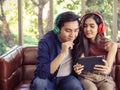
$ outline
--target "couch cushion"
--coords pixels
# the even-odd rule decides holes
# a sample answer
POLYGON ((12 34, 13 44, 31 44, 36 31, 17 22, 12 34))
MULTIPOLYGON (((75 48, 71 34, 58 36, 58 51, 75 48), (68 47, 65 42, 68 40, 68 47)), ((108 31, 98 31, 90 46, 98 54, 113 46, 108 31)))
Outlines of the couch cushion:
POLYGON ((29 47, 23 47, 22 51, 23 49, 23 60, 22 64, 23 76, 23 80, 31 80, 32 79, 34 74, 34 70, 36 69, 36 63, 37 51, 37 47, 31 46, 27 46, 29 47))

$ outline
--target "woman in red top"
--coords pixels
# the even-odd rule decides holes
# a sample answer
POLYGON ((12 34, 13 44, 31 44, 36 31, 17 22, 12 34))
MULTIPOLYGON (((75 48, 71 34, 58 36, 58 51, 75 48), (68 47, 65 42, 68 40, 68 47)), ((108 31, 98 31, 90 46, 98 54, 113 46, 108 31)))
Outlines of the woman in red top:
POLYGON ((112 41, 113 40, 108 40, 104 35, 104 24, 102 16, 99 13, 95 12, 90 12, 86 14, 81 18, 81 31, 83 38, 83 42, 81 42, 75 45, 75 47, 73 51, 73 58, 75 62, 76 63, 78 58, 81 57, 94 56, 105 55, 105 59, 103 60, 104 64, 105 65, 95 65, 94 70, 93 72, 83 72, 84 66, 80 64, 77 63, 77 64, 74 65, 74 70, 78 75, 79 78, 82 82, 85 90, 116 90, 115 84, 113 79, 110 75, 112 68, 112 66, 114 62, 117 50, 117 44, 112 41))

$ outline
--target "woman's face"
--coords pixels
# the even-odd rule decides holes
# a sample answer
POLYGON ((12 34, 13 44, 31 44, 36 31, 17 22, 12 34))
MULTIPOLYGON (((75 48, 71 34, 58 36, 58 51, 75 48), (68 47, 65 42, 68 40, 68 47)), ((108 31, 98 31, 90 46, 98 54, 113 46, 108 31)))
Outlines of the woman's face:
POLYGON ((98 32, 98 26, 94 19, 93 18, 90 18, 86 19, 86 20, 84 24, 84 33, 86 37, 93 41, 95 41, 96 36, 98 32))

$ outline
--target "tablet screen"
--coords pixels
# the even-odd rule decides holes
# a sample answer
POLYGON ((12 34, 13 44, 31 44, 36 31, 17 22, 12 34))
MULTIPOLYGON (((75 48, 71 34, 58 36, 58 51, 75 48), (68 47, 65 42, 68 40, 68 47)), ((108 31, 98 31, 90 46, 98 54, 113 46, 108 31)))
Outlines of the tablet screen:
POLYGON ((94 67, 96 64, 103 65, 104 65, 104 62, 102 61, 104 58, 104 56, 91 56, 87 57, 82 57, 78 59, 78 63, 81 63, 79 64, 84 65, 84 68, 83 73, 84 71, 87 72, 92 72, 94 67))

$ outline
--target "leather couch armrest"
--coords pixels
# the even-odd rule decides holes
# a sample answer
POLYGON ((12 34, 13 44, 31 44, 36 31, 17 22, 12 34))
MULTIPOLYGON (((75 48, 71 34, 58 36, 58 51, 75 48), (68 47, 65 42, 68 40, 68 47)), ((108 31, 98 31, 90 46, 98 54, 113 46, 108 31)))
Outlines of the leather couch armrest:
POLYGON ((0 56, 0 69, 1 67, 0 76, 0 90, 13 90, 14 86, 16 85, 21 81, 22 77, 22 68, 21 68, 23 57, 22 52, 23 54, 22 49, 20 46, 16 46, 14 47, 9 51, 4 54, 5 55, 0 56))
POLYGON ((117 55, 116 55, 115 68, 114 72, 115 80, 117 86, 117 90, 120 90, 120 47, 118 47, 117 55))

